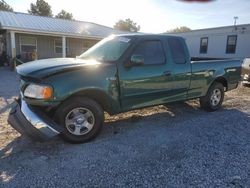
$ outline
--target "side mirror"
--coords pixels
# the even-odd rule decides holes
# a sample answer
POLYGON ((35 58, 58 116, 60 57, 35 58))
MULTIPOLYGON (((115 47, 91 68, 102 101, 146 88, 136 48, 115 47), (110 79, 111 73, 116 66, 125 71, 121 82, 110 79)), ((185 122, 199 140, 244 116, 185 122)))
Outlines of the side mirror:
POLYGON ((131 66, 139 66, 144 64, 144 59, 142 55, 132 55, 130 61, 131 66))
POLYGON ((135 55, 135 54, 131 56, 130 60, 131 61, 127 63, 124 65, 127 69, 128 68, 135 66, 139 66, 144 64, 144 59, 142 55, 135 55))
POLYGON ((140 55, 132 55, 129 62, 128 62, 123 65, 127 68, 134 67, 135 66, 139 66, 144 64, 144 58, 140 55))

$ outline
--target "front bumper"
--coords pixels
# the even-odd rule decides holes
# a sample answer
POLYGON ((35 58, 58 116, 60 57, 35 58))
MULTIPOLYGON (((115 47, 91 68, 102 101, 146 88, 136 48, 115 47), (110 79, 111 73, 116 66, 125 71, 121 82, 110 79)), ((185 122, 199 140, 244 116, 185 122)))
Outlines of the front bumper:
POLYGON ((8 121, 9 124, 20 133, 29 137, 35 140, 40 141, 46 140, 52 138, 57 135, 62 131, 62 128, 59 126, 53 121, 44 113, 43 112, 38 110, 39 109, 34 109, 28 106, 26 102, 24 100, 18 99, 15 103, 9 114, 8 121))
POLYGON ((244 75, 242 81, 243 79, 242 83, 245 84, 250 84, 250 75, 246 74, 244 75))

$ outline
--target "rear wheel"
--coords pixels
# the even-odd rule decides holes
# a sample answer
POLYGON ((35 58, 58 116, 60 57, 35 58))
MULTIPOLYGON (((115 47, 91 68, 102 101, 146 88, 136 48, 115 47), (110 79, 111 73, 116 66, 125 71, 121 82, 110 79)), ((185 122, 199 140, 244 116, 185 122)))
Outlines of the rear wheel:
POLYGON ((215 83, 211 85, 207 93, 207 95, 201 98, 200 99, 200 103, 201 107, 207 111, 214 111, 218 110, 221 106, 224 99, 224 87, 221 83, 215 82, 215 83))
POLYGON ((88 98, 82 97, 75 97, 68 100, 61 105, 58 109, 55 116, 56 121, 64 128, 62 132, 62 137, 67 141, 74 143, 81 143, 86 142, 96 137, 101 131, 104 120, 104 115, 103 110, 99 104, 93 100, 88 98))

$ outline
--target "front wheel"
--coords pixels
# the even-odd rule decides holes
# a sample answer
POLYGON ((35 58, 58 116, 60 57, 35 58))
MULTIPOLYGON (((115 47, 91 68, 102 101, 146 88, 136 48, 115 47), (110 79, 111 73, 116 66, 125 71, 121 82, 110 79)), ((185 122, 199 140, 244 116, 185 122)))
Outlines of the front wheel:
POLYGON ((104 120, 104 115, 103 110, 99 104, 93 100, 88 98, 82 97, 75 97, 68 100, 61 105, 58 109, 55 116, 55 120, 63 127, 62 136, 66 141, 73 143, 81 143, 86 142, 96 137, 101 131, 104 120))
POLYGON ((224 87, 221 83, 215 82, 215 83, 211 85, 208 91, 206 96, 200 98, 200 103, 201 107, 207 111, 211 112, 214 111, 218 110, 221 106, 224 99, 224 87))

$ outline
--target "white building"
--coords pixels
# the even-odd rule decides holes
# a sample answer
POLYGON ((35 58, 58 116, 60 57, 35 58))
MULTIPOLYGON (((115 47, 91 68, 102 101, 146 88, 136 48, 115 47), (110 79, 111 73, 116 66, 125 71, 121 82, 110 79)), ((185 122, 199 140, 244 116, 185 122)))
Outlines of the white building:
POLYGON ((245 58, 250 57, 250 24, 244 24, 246 25, 229 26, 214 28, 203 29, 197 30, 193 30, 189 32, 182 33, 178 33, 178 36, 181 36, 185 38, 190 52, 191 57, 204 58, 238 58, 242 59, 245 58))

